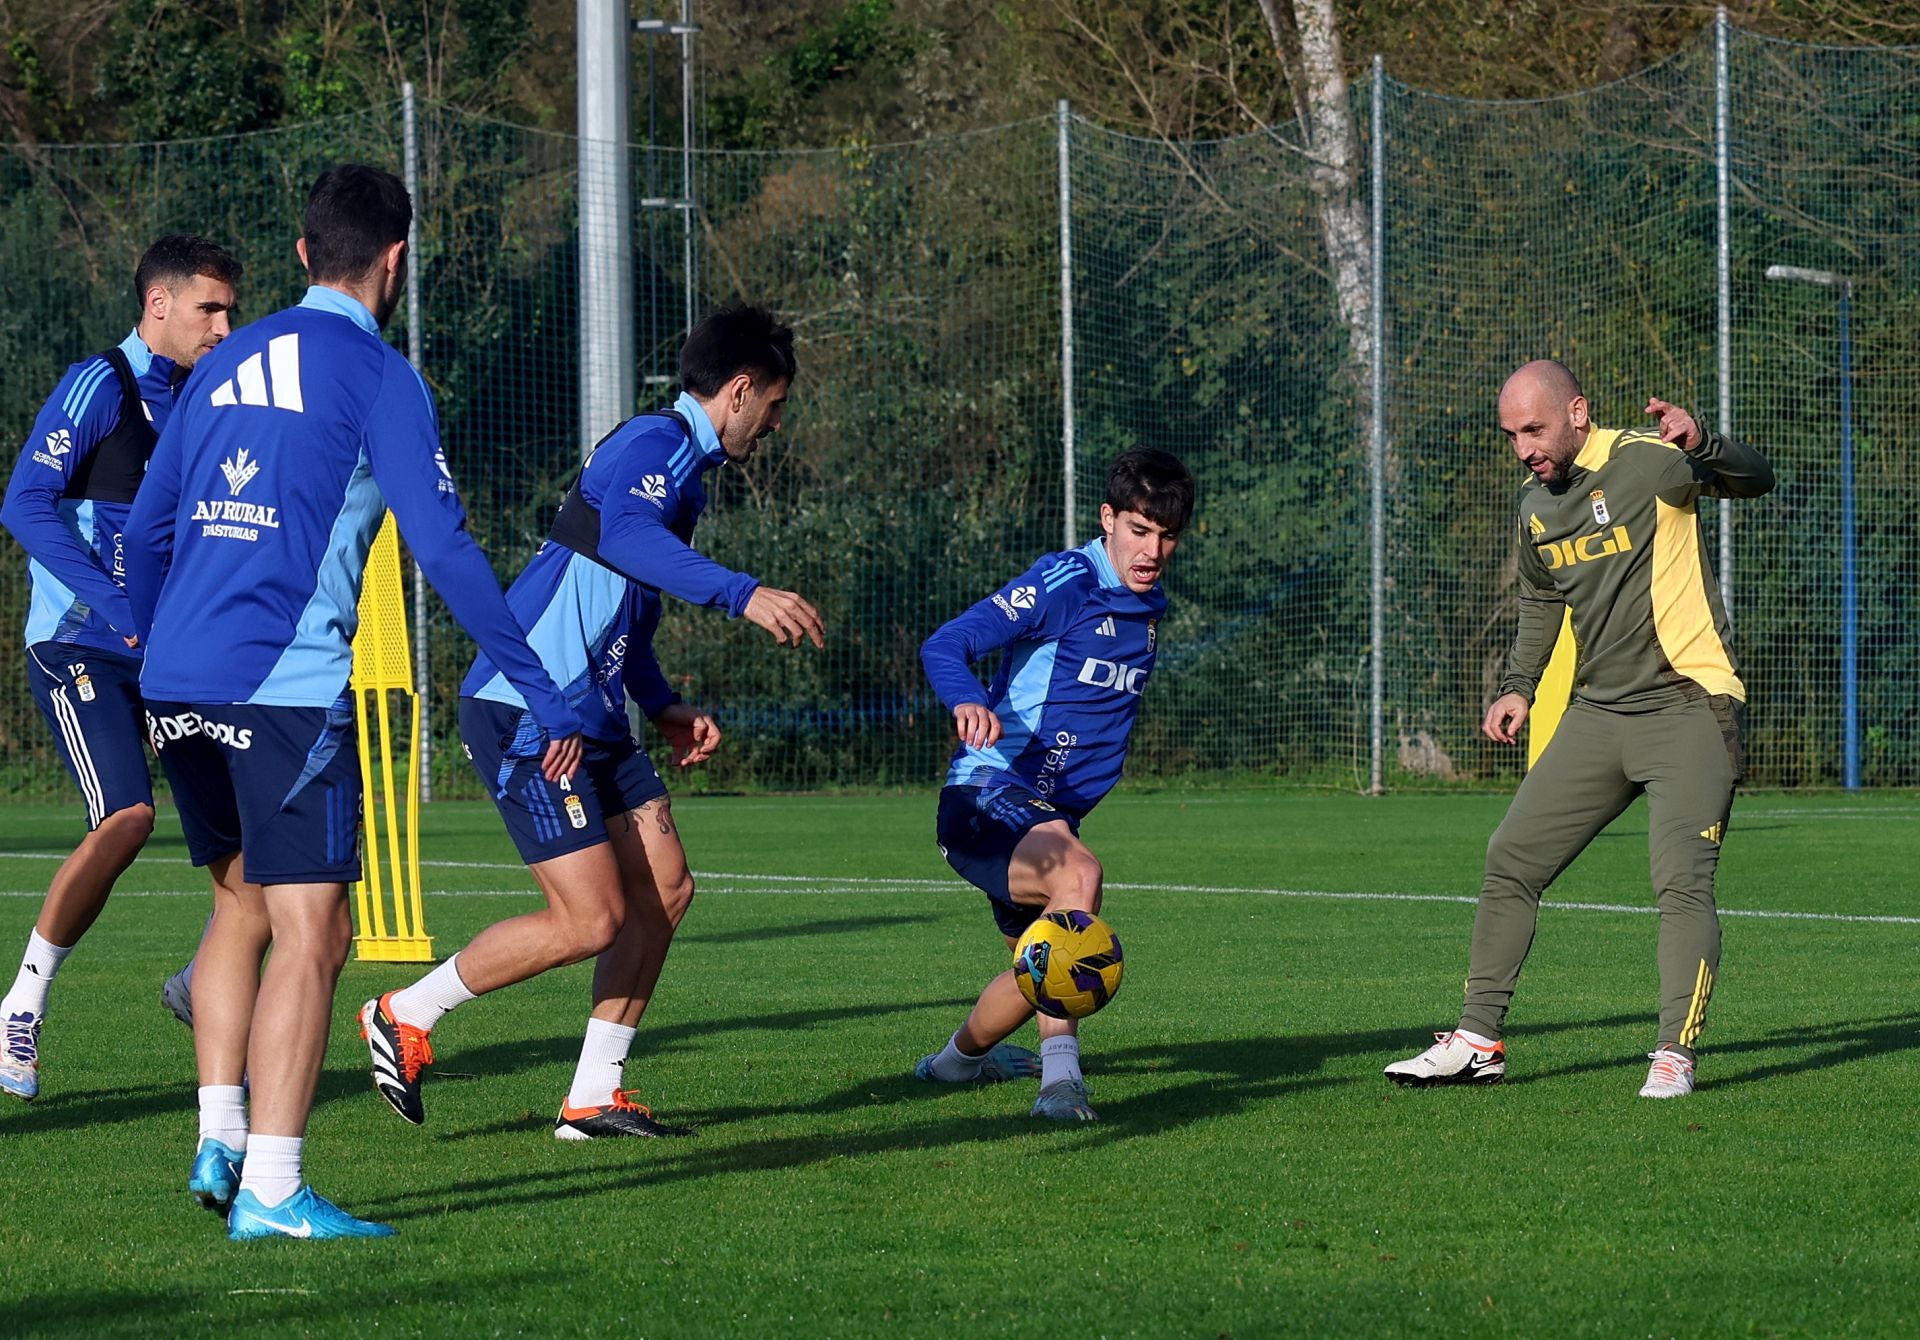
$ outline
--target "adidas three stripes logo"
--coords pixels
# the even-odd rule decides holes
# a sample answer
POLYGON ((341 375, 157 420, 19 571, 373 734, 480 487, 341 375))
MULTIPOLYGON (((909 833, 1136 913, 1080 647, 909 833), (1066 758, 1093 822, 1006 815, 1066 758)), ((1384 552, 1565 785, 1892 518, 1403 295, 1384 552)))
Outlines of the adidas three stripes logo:
POLYGON ((270 340, 265 354, 255 353, 241 363, 233 376, 214 389, 208 403, 213 407, 240 405, 271 407, 298 413, 304 412, 299 360, 298 332, 278 336, 270 340))

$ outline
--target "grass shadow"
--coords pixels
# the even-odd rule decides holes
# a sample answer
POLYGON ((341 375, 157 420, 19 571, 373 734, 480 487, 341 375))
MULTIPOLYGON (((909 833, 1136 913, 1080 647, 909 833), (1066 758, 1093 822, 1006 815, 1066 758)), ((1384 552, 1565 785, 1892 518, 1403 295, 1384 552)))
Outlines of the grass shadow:
POLYGON ((724 932, 681 932, 675 935, 676 942, 711 944, 738 944, 817 935, 861 933, 884 928, 920 925, 943 920, 937 914, 899 914, 823 919, 813 921, 759 926, 724 932))
MULTIPOLYGON (((1805 1025, 1776 1030, 1757 1037, 1709 1042, 1702 1050, 1701 1091, 1719 1089, 1790 1075, 1824 1070, 1920 1048, 1920 1010, 1864 1020, 1805 1025), (1758 1060, 1763 1054, 1812 1049, 1812 1054, 1792 1059, 1758 1060), (1728 1074, 1717 1073, 1729 1062, 1744 1059, 1758 1062, 1728 1074)), ((1631 1056, 1574 1063, 1504 1080, 1505 1084, 1527 1084, 1574 1075, 1638 1067, 1645 1057, 1637 1052, 1631 1056)))
MULTIPOLYGON (((1392 1090, 1370 1065, 1363 1072, 1352 1067, 1351 1058, 1399 1052, 1418 1029, 1396 1028, 1292 1038, 1253 1037, 1147 1044, 1099 1054, 1097 1075, 1165 1076, 1180 1081, 1105 1102, 1094 1091, 1101 1122, 1082 1126, 1051 1126, 1027 1114, 1028 1085, 1010 1085, 1011 1110, 1002 1115, 914 1117, 890 1129, 832 1130, 738 1142, 649 1141, 621 1143, 614 1151, 585 1166, 464 1180, 441 1187, 397 1192, 358 1210, 397 1223, 448 1211, 540 1205, 572 1195, 638 1189, 705 1177, 798 1168, 830 1161, 1019 1140, 1067 1140, 1076 1148, 1096 1148, 1243 1111, 1267 1101, 1357 1083, 1379 1083, 1384 1094, 1392 1090), (643 1164, 623 1162, 634 1155, 649 1160, 643 1164)), ((853 1084, 808 1102, 768 1107, 721 1107, 677 1112, 695 1126, 720 1127, 742 1121, 843 1115, 858 1109, 903 1107, 924 1113, 966 1090, 918 1081, 904 1062, 901 1071, 853 1084)), ((1617 1026, 1639 1021, 1636 1014, 1537 1026, 1532 1031, 1547 1032, 1617 1026)), ((466 1132, 454 1138, 519 1130, 533 1122, 522 1117, 466 1132)))

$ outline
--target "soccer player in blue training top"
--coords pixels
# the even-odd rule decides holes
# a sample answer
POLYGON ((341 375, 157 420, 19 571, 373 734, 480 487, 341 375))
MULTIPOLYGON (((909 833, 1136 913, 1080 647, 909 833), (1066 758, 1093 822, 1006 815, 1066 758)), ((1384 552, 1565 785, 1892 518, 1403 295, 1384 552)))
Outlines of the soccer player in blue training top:
MULTIPOLYGON (((1159 583, 1193 511, 1195 486, 1188 468, 1166 452, 1135 448, 1113 461, 1100 514, 1103 536, 1073 551, 1045 555, 1032 568, 936 631, 921 648, 929 681, 952 711, 959 740, 938 807, 937 840, 950 866, 987 895, 996 921, 1009 946, 1044 912, 1100 910, 1103 868, 1077 834, 1082 819, 1119 780, 1132 725, 1156 656, 1158 628, 1167 606, 1159 583), (991 689, 984 692, 969 668, 972 661, 1006 647, 991 689)), ((1033 1115, 1061 1121, 1096 1121, 1080 1068, 1076 1020, 1039 1017, 1040 1054, 1004 1042, 1033 1014, 1009 969, 989 982, 966 1020, 941 1051, 916 1064, 918 1078, 952 1083, 1040 1076, 1033 1115)))
MULTIPOLYGON (((55 972, 101 913, 117 878, 128 868, 153 830, 154 812, 138 683, 142 653, 124 586, 123 528, 156 439, 172 408, 176 389, 197 361, 228 335, 240 265, 223 247, 198 236, 175 234, 158 238, 141 257, 133 276, 139 324, 117 347, 72 366, 46 402, 15 465, 0 518, 30 556, 31 599, 25 632, 30 685, 86 806, 88 833, 54 874, 13 984, 0 1003, 0 1090, 31 1102, 39 1090, 38 1041, 55 972)), ((239 872, 222 863, 211 871, 217 886, 239 872)))
POLYGON ((544 663, 587 724, 583 786, 549 779, 538 770, 538 731, 523 696, 482 652, 462 687, 461 730, 465 747, 548 903, 544 909, 495 924, 416 983, 366 1003, 361 1012, 376 1087, 405 1120, 422 1122, 422 1071, 433 1059, 428 1033, 455 1006, 548 970, 598 955, 585 1042, 554 1131, 562 1140, 692 1134, 687 1128, 659 1123, 619 1085, 623 1065, 694 887, 664 785, 632 737, 624 703, 629 696, 666 737, 683 767, 709 758, 721 737, 712 716, 678 700, 658 667, 650 644, 661 615, 660 592, 752 620, 784 645, 823 641, 821 618, 805 600, 718 565, 689 546, 705 502, 704 474, 752 458, 761 439, 777 430, 796 367, 791 332, 763 309, 743 306, 713 314, 693 329, 680 354, 681 395, 671 409, 626 420, 599 442, 560 508, 549 536, 507 596, 544 663))
MULTIPOLYGON (((243 1163, 227 1221, 232 1238, 387 1236, 393 1229, 353 1218, 303 1184, 302 1141, 325 1049, 335 985, 351 941, 345 884, 361 875, 356 840, 361 788, 353 709, 347 692, 363 565, 385 510, 391 509, 414 557, 456 617, 517 683, 548 737, 543 765, 555 779, 578 766, 580 721, 529 648, 467 523, 439 446, 436 414, 424 381, 379 335, 401 292, 412 204, 397 177, 373 168, 350 164, 323 173, 309 193, 298 250, 312 283, 301 303, 244 327, 201 363, 160 440, 127 527, 128 591, 148 651, 141 679, 153 732, 197 864, 239 851, 274 948, 254 991, 258 957, 221 936, 222 904, 202 948, 195 986, 195 1032, 246 1037, 252 1131, 197 1151, 194 1182, 226 1191, 234 1163, 243 1163), (220 1160, 227 1180, 202 1166, 220 1160)), ((201 1080, 239 1085, 241 1057, 225 1057, 226 1075, 201 1080)))

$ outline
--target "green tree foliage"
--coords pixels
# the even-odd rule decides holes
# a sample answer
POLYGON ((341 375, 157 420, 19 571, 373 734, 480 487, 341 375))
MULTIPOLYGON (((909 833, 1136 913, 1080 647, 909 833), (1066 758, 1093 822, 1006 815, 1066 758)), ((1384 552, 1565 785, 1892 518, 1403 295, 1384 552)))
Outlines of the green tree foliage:
POLYGON ((242 133, 275 124, 283 107, 265 33, 247 18, 253 8, 243 3, 227 6, 189 3, 185 0, 128 0, 113 18, 114 47, 102 66, 102 94, 118 110, 121 131, 127 138, 150 141, 242 133))

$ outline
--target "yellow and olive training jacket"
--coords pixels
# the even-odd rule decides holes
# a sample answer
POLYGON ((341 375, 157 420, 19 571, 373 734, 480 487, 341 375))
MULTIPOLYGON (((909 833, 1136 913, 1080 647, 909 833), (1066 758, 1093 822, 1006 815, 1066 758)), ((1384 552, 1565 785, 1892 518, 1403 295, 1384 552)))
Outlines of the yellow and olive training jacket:
POLYGON ((1686 451, 1661 440, 1656 431, 1593 428, 1562 482, 1551 487, 1531 478, 1521 491, 1516 513, 1519 622, 1499 691, 1521 693, 1531 702, 1570 606, 1578 654, 1575 700, 1618 711, 1650 711, 1714 694, 1746 700, 1730 645, 1729 623, 1701 533, 1697 508, 1699 497, 1758 497, 1774 487, 1773 469, 1758 451, 1722 434, 1706 433, 1698 446, 1686 451))

